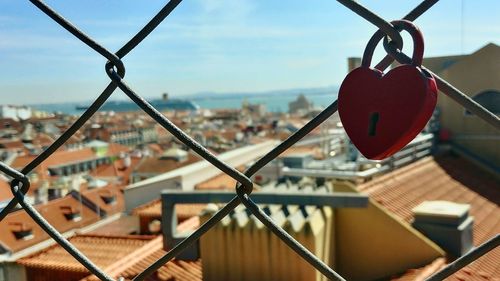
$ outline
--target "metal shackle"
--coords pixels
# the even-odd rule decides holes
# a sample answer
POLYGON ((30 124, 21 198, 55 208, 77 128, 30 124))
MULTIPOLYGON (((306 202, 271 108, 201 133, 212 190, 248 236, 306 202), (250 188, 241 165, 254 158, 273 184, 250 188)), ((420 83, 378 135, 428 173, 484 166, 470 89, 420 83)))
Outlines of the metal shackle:
MULTIPOLYGON (((424 41, 423 36, 419 28, 411 22, 407 20, 396 20, 391 22, 394 26, 402 30, 406 30, 411 36, 414 44, 411 64, 415 66, 421 66, 423 58, 424 50, 424 41)), ((401 53, 402 46, 394 46, 393 41, 389 41, 385 34, 378 32, 376 32, 370 39, 365 49, 363 56, 361 65, 364 67, 370 67, 370 66, 375 48, 382 39, 384 39, 384 45, 385 47, 389 46, 396 53, 401 53)), ((388 55, 392 55, 389 51, 388 55)))

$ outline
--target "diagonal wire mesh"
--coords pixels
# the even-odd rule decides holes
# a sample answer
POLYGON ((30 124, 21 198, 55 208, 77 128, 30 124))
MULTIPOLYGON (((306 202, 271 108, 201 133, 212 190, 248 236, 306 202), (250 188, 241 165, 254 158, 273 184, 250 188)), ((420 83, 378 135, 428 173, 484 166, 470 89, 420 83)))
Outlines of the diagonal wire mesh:
MULTIPOLYGON (((337 111, 337 101, 334 102, 300 129, 262 157, 243 173, 223 162, 179 128, 132 89, 125 81, 125 68, 122 59, 142 42, 179 4, 183 0, 170 0, 142 29, 117 51, 113 53, 99 44, 46 4, 40 0, 29 0, 41 11, 83 43, 107 59, 105 70, 111 81, 94 102, 57 140, 20 171, 14 169, 0 162, 0 171, 12 178, 11 187, 14 196, 8 204, 0 213, 0 221, 18 204, 59 244, 93 274, 102 280, 113 280, 75 247, 44 219, 26 199, 25 195, 31 185, 26 175, 43 162, 81 128, 99 109, 118 87, 147 114, 179 140, 217 168, 231 177, 237 182, 235 197, 194 232, 134 278, 134 280, 143 280, 171 260, 197 240, 239 205, 243 204, 267 227, 293 250, 330 280, 346 280, 319 259, 274 222, 251 198, 253 184, 251 176, 326 120, 337 111)), ((383 71, 395 60, 401 63, 406 63, 411 59, 401 52, 403 41, 400 34, 400 29, 353 0, 336 0, 380 29, 369 39, 376 44, 384 38, 384 48, 388 54, 375 67, 383 71)), ((458 103, 496 128, 500 130, 500 119, 464 94, 440 77, 429 71, 435 78, 440 90, 458 103)), ((500 239, 498 235, 461 258, 433 276, 428 280, 441 280, 454 273, 464 266, 497 247, 500 239)), ((425 0, 402 18, 412 22, 434 5, 439 0, 425 0)))

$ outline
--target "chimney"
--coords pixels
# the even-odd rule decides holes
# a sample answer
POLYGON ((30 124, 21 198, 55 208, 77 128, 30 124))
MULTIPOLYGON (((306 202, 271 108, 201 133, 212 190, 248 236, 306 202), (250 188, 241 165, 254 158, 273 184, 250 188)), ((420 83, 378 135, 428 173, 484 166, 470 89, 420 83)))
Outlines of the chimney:
POLYGON ((123 165, 125 168, 129 168, 131 165, 131 158, 130 154, 126 153, 128 154, 124 155, 123 161, 123 165))
POLYGON ((165 160, 172 159, 178 162, 183 162, 187 160, 188 158, 188 152, 182 149, 174 147, 172 147, 163 153, 160 157, 161 160, 165 160))
POLYGON ((473 246, 472 242, 473 222, 473 217, 469 216, 470 204, 461 204, 445 201, 425 201, 412 209, 414 216, 413 227, 421 232, 451 255, 458 257, 468 252, 473 246))
POLYGON ((361 58, 359 57, 349 57, 348 60, 348 73, 356 68, 361 66, 361 58))

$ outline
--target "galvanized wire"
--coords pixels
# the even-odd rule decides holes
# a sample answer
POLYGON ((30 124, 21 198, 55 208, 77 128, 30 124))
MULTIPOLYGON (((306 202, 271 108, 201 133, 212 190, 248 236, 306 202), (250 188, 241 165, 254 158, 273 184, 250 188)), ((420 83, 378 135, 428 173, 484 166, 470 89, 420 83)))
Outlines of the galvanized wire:
MULTIPOLYGON (((416 7, 401 19, 405 20, 413 21, 415 20, 429 9, 440 0, 426 0, 422 2, 416 7)), ((387 54, 376 66, 375 68, 376 68, 382 71, 384 70, 394 61, 393 57, 387 54)), ((371 37, 377 37, 381 35, 383 31, 379 30, 377 30, 375 34, 371 37)), ((395 27, 400 33, 401 29, 397 27, 395 27)), ((401 49, 403 47, 397 46, 401 49)))
POLYGON ((448 277, 452 275, 458 271, 462 268, 480 258, 500 245, 500 234, 496 234, 496 235, 483 243, 477 247, 474 248, 467 253, 446 266, 426 279, 425 281, 438 281, 443 280, 448 277))
MULTIPOLYGON (((133 37, 115 53, 109 51, 40 0, 30 0, 36 7, 82 42, 107 59, 105 70, 111 80, 108 85, 84 113, 51 145, 19 172, 0 162, 0 170, 13 179, 11 184, 12 192, 14 196, 8 204, 0 213, 0 221, 18 204, 59 244, 91 272, 103 280, 113 280, 77 249, 42 217, 38 211, 26 201, 25 194, 29 189, 29 179, 25 176, 38 166, 57 150, 93 116, 116 89, 120 88, 127 96, 158 123, 179 140, 217 168, 230 176, 237 182, 235 197, 188 237, 174 247, 133 279, 143 280, 179 254, 197 240, 239 205, 243 204, 268 228, 304 259, 331 280, 345 280, 342 277, 272 221, 251 198, 253 184, 250 177, 326 120, 337 111, 337 101, 334 102, 304 126, 258 160, 243 173, 226 164, 180 129, 133 90, 124 80, 125 68, 122 59, 152 32, 177 6, 182 0, 171 0, 133 37)), ((409 59, 401 52, 403 41, 400 34, 400 27, 394 26, 360 4, 351 0, 337 0, 379 28, 370 41, 379 42, 385 35, 386 41, 384 45, 388 55, 375 67, 382 70, 391 64, 394 59, 404 63, 409 59)), ((498 128, 498 118, 480 106, 444 80, 434 74, 440 89, 469 110, 498 128)), ((425 0, 402 19, 414 20, 435 4, 439 0, 425 0)), ((466 258, 460 260, 461 267, 484 254, 484 247, 480 247, 466 258)), ((431 280, 442 280, 440 276, 452 274, 452 269, 445 272, 431 280)), ((498 246, 498 235, 494 241, 498 246)))

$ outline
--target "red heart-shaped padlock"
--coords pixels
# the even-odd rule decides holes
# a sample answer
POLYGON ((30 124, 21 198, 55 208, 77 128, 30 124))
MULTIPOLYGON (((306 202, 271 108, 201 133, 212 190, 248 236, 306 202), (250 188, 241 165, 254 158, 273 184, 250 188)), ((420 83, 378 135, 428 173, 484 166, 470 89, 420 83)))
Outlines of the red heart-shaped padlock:
POLYGON ((413 61, 411 65, 402 65, 390 70, 386 75, 380 70, 369 67, 375 45, 367 46, 363 58, 362 66, 351 71, 344 80, 339 91, 338 104, 339 114, 344 127, 351 141, 366 158, 379 160, 394 154, 408 143, 422 130, 433 113, 437 99, 437 87, 434 78, 427 72, 419 67, 422 61, 423 53, 423 35, 411 22, 403 21, 393 21, 393 24, 406 30, 411 34, 414 42, 413 61))

